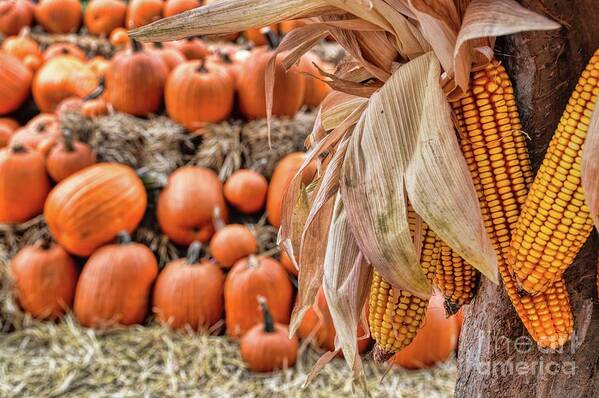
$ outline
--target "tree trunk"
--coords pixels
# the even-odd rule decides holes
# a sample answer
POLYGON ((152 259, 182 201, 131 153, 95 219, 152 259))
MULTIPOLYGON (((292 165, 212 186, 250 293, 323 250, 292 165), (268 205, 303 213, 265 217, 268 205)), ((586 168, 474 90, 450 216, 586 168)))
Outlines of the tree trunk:
MULTIPOLYGON (((466 320, 460 342, 458 361, 458 379, 455 397, 557 397, 599 397, 599 308, 595 281, 596 275, 597 239, 595 231, 565 276, 575 321, 575 333, 573 339, 558 353, 547 352, 530 343, 531 339, 518 317, 503 289, 485 280, 475 301, 466 310, 466 320)), ((525 132, 529 137, 528 145, 535 172, 539 166, 570 95, 582 70, 599 44, 599 13, 598 0, 523 0, 521 4, 562 23, 563 29, 552 32, 537 32, 515 35, 498 40, 497 53, 506 66, 514 83, 525 132)))

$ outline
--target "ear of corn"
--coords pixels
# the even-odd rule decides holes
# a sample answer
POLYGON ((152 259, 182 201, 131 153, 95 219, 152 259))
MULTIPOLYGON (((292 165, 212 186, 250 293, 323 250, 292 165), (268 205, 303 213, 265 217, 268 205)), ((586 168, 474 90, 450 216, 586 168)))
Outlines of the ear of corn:
POLYGON ((506 290, 519 316, 531 335, 541 346, 555 348, 563 344, 570 338, 572 331, 572 316, 567 294, 562 280, 556 280, 546 292, 534 297, 520 297, 505 258, 509 247, 512 232, 515 227, 522 206, 526 199, 527 190, 532 178, 532 174, 512 86, 505 69, 494 59, 485 69, 472 73, 471 90, 461 99, 451 104, 457 119, 460 144, 477 190, 483 219, 487 231, 498 254, 498 267, 506 290))
POLYGON ((510 248, 508 259, 518 283, 526 292, 535 295, 550 288, 552 282, 561 278, 563 273, 572 263, 593 229, 593 223, 584 199, 584 194, 581 182, 581 155, 592 113, 599 94, 599 51, 598 49, 582 74, 564 112, 520 215, 510 248))

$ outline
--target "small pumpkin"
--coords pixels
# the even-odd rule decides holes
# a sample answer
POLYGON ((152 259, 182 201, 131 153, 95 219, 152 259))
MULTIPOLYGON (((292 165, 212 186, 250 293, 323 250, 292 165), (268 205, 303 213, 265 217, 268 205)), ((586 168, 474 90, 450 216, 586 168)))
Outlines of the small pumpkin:
POLYGON ((163 324, 167 324, 176 330, 188 327, 196 331, 208 330, 223 318, 224 303, 223 298, 225 276, 218 266, 207 260, 200 260, 201 244, 196 241, 190 245, 185 259, 179 259, 168 263, 158 277, 155 285, 153 299, 153 308, 158 320, 163 324))
POLYGON ((96 162, 96 156, 93 150, 88 144, 75 140, 72 135, 68 130, 63 130, 63 142, 56 145, 50 150, 46 158, 46 168, 49 175, 55 182, 59 182, 78 171, 90 166, 96 162))
POLYGON ((72 33, 76 32, 81 24, 82 16, 82 8, 80 0, 40 0, 36 6, 34 14, 37 21, 48 33, 72 33))
POLYGON ((32 55, 38 57, 42 57, 42 52, 37 42, 25 34, 24 33, 17 36, 11 36, 5 39, 2 43, 1 50, 6 54, 11 55, 23 61, 24 61, 26 57, 32 55))
POLYGON ((284 21, 280 23, 279 22, 278 29, 279 33, 284 36, 293 30, 297 28, 299 28, 306 25, 305 21, 299 20, 287 20, 289 21, 284 21))
MULTIPOLYGON (((336 332, 332 317, 329 310, 323 288, 321 286, 313 304, 306 312, 298 329, 298 336, 304 340, 309 339, 316 346, 328 351, 335 351, 335 346, 336 332)), ((370 338, 362 338, 367 334, 360 324, 357 331, 358 340, 357 341, 358 352, 363 353, 368 349, 370 342, 370 338)))
POLYGON ((299 67, 300 71, 304 73, 306 77, 306 88, 304 98, 304 104, 311 107, 315 107, 319 106, 323 99, 330 93, 331 89, 329 85, 323 81, 319 79, 320 73, 316 65, 323 69, 325 66, 318 56, 314 52, 305 53, 300 60, 299 67))
POLYGON ((163 93, 168 73, 168 68, 160 58, 152 56, 151 52, 145 51, 138 42, 132 40, 132 47, 116 54, 111 63, 110 67, 106 73, 106 99, 116 110, 138 116, 145 116, 158 110, 162 102, 163 93))
POLYGON ((110 244, 102 247, 93 253, 84 266, 77 285, 74 303, 74 314, 82 326, 100 328, 116 323, 123 325, 131 325, 141 323, 146 317, 150 300, 151 288, 158 273, 158 267, 155 256, 149 248, 141 244, 132 242, 128 233, 124 231, 118 234, 118 244, 110 244))
POLYGON ((111 33, 109 37, 109 40, 111 44, 115 47, 119 48, 120 47, 126 47, 129 43, 129 39, 127 29, 123 28, 115 28, 111 33))
POLYGON ((239 224, 230 224, 218 229, 210 241, 210 252, 219 265, 227 269, 232 267, 239 260, 257 252, 258 248, 258 243, 256 237, 247 226, 239 224))
POLYGON ((177 49, 173 47, 165 47, 159 42, 154 43, 152 51, 160 57, 168 68, 169 72, 175 69, 179 65, 185 62, 186 60, 185 56, 177 49))
POLYGON ((143 183, 132 168, 118 163, 100 163, 86 168, 70 176, 58 184, 49 194, 44 207, 44 217, 54 238, 69 252, 79 256, 88 256, 101 246, 113 240, 117 233, 124 230, 130 232, 134 231, 143 217, 146 208, 147 198, 143 183))
POLYGON ((28 67, 31 71, 35 73, 41 66, 43 62, 41 57, 38 57, 34 55, 27 55, 23 60, 23 64, 28 67))
POLYGON ((45 63, 52 59, 61 56, 71 56, 76 58, 81 61, 86 61, 86 56, 82 49, 76 45, 69 43, 56 43, 49 46, 44 52, 43 57, 45 63))
POLYGON ((93 0, 87 4, 84 16, 84 23, 87 29, 91 34, 101 36, 108 36, 114 29, 125 26, 125 19, 127 11, 127 4, 121 0, 93 0))
MULTIPOLYGON (((287 155, 279 161, 273 173, 269 186, 267 196, 267 216, 270 223, 277 228, 281 226, 281 214, 283 197, 292 179, 300 168, 305 158, 305 153, 300 152, 296 152, 287 155)), ((315 175, 316 169, 316 164, 312 163, 306 167, 302 174, 302 185, 308 185, 315 175)))
POLYGON ((131 0, 129 3, 126 18, 126 27, 129 29, 137 28, 148 24, 162 18, 163 14, 164 2, 161 0, 131 0))
POLYGON ((222 219, 227 221, 227 211, 223 194, 222 184, 216 173, 206 168, 191 166, 185 166, 176 170, 169 176, 166 187, 159 195, 157 206, 157 218, 163 232, 174 242, 183 245, 188 245, 197 240, 203 243, 208 243, 213 235, 215 230, 213 219, 214 208, 219 208, 222 219))
POLYGON ((50 188, 50 182, 46 173, 43 155, 34 150, 29 149, 21 145, 11 145, 10 147, 0 150, 0 223, 22 223, 41 213, 50 188))
POLYGON ((247 169, 241 169, 234 172, 226 181, 224 187, 224 194, 226 199, 231 205, 244 214, 253 214, 263 209, 266 200, 266 196, 268 188, 268 183, 265 177, 255 171, 247 169))
POLYGON ((201 2, 198 0, 167 0, 164 6, 164 17, 169 17, 192 9, 201 6, 201 2))
POLYGON ((392 363, 408 369, 420 369, 430 367, 440 362, 446 361, 453 353, 457 345, 459 329, 459 322, 454 315, 449 318, 445 318, 444 301, 443 295, 435 294, 431 297, 424 322, 424 326, 420 329, 412 342, 405 348, 396 354, 391 360, 392 363))
POLYGON ((214 54, 210 55, 206 60, 208 66, 223 69, 227 71, 232 77, 236 86, 237 79, 239 74, 241 63, 234 60, 228 52, 218 51, 214 54))
POLYGON ((202 39, 198 38, 191 37, 186 39, 171 42, 167 42, 169 47, 173 47, 177 49, 184 55, 187 60, 204 60, 210 55, 210 51, 205 43, 202 39))
POLYGON ((90 69, 99 77, 104 76, 106 72, 110 66, 110 61, 107 59, 101 56, 96 56, 88 61, 87 64, 90 69))
POLYGON ((165 102, 167 112, 172 119, 180 123, 190 131, 196 130, 208 123, 217 123, 226 119, 232 112, 235 88, 232 76, 223 69, 208 66, 203 60, 197 60, 184 63, 175 68, 168 78, 165 90, 165 102))
POLYGON ((53 114, 48 114, 42 113, 32 119, 23 127, 14 132, 11 138, 10 145, 22 145, 32 149, 37 149, 40 144, 47 139, 52 138, 57 139, 60 135, 59 126, 57 117, 53 114))
POLYGON ((77 271, 74 261, 63 248, 58 245, 53 245, 48 241, 42 240, 33 245, 23 247, 11 261, 10 268, 15 284, 17 298, 22 308, 36 318, 43 319, 56 319, 60 317, 72 306, 77 278, 77 271))
POLYGON ((6 36, 18 34, 23 28, 31 25, 33 21, 34 6, 30 0, 15 0, 13 1, 4 1, 0 2, 0 33, 6 36))
POLYGON ((259 296, 264 296, 271 305, 272 316, 276 322, 288 324, 290 317, 292 302, 292 286, 287 274, 276 260, 269 257, 252 255, 237 262, 227 276, 225 284, 225 308, 227 333, 230 337, 237 338, 244 334, 261 320, 260 312, 254 301, 259 296))
MULTIPOLYGON (((263 46, 269 43, 263 32, 263 28, 253 28, 247 30, 243 32, 243 34, 247 41, 251 42, 257 46, 263 46)), ((278 35, 279 29, 277 24, 269 25, 270 31, 278 35)))
POLYGON ((39 109, 43 112, 54 112, 61 101, 69 97, 75 96, 81 98, 85 97, 93 91, 98 85, 98 78, 84 62, 70 55, 58 56, 45 63, 36 74, 33 84, 32 90, 34 99, 39 109))
POLYGON ((28 97, 32 81, 32 71, 18 59, 12 56, 6 54, 0 53, 0 115, 11 113, 19 108, 25 101, 28 97))
POLYGON ((257 324, 252 328, 241 338, 240 345, 240 349, 241 357, 245 362, 250 370, 254 372, 271 372, 278 369, 282 369, 293 366, 297 360, 298 352, 298 342, 297 337, 293 336, 290 340, 288 327, 279 323, 275 323, 265 300, 262 296, 258 301, 262 311, 263 323, 257 324))

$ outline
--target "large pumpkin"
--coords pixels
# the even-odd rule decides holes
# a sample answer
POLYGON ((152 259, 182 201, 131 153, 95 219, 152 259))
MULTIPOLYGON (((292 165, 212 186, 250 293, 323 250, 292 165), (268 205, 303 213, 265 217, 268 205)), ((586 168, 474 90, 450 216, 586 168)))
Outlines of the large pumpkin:
POLYGON ((138 116, 145 116, 158 110, 162 102, 164 88, 169 69, 160 58, 152 56, 150 52, 144 50, 138 42, 132 40, 132 47, 118 53, 113 59, 110 67, 106 73, 106 98, 116 110, 138 116))
POLYGON ((269 257, 253 255, 237 262, 227 276, 225 284, 225 304, 227 335, 236 338, 241 336, 251 328, 260 322, 262 318, 256 302, 258 296, 264 296, 270 304, 273 317, 276 322, 288 324, 290 317, 292 302, 292 286, 287 274, 275 260, 269 257))
POLYGON ((64 249, 47 241, 41 241, 33 245, 27 246, 21 249, 11 261, 11 273, 15 283, 16 293, 19 302, 23 309, 36 318, 45 319, 55 319, 61 316, 72 306, 77 278, 77 270, 74 262, 64 249))
POLYGON ((233 77, 223 68, 210 67, 202 60, 197 60, 184 63, 175 68, 168 78, 165 91, 165 102, 167 111, 170 117, 192 131, 200 128, 208 123, 217 123, 226 119, 232 111, 235 91, 233 77))
POLYGON ((121 0, 94 0, 87 4, 84 16, 84 23, 90 33, 96 35, 109 36, 112 31, 117 28, 125 26, 125 20, 127 9, 126 3, 121 0))
POLYGON ((200 260, 201 244, 195 241, 189 248, 186 258, 170 262, 159 275, 154 289, 153 308, 158 320, 176 329, 189 327, 196 331, 202 330, 206 331, 222 319, 224 307, 223 297, 225 276, 218 266, 207 260, 200 260))
POLYGON ((247 169, 241 169, 234 172, 226 181, 224 185, 224 194, 226 199, 231 205, 244 214, 253 214, 263 209, 266 200, 266 196, 268 188, 268 183, 265 177, 255 171, 247 169))
POLYGON ((443 295, 436 294, 431 297, 424 322, 424 326, 420 329, 412 342, 392 358, 391 362, 402 367, 410 369, 419 369, 429 367, 439 362, 443 362, 450 358, 456 347, 460 324, 459 319, 455 315, 449 318, 445 318, 444 301, 443 295))
MULTIPOLYGON (((318 292, 313 306, 306 312, 298 329, 298 336, 302 339, 310 339, 313 344, 323 349, 330 351, 335 351, 335 344, 336 332, 332 317, 329 310, 324 291, 321 286, 318 292)), ((368 349, 370 342, 370 338, 363 338, 366 334, 362 326, 358 326, 358 339, 357 343, 359 352, 362 353, 368 349)))
POLYGON ((1 50, 6 54, 11 55, 23 61, 24 61, 27 56, 32 56, 41 57, 42 53, 38 44, 36 41, 24 34, 21 34, 17 36, 12 36, 5 39, 2 43, 1 50))
POLYGON ((24 102, 28 98, 32 80, 32 71, 18 59, 12 56, 0 53, 0 115, 7 114, 18 109, 24 102))
POLYGON ((188 245, 197 240, 207 244, 214 233, 213 216, 215 208, 219 208, 221 216, 226 222, 227 216, 227 211, 224 199, 222 183, 213 171, 205 168, 190 166, 186 166, 178 169, 169 176, 165 189, 160 193, 157 206, 157 216, 161 229, 170 239, 179 244, 188 245))
POLYGON ((0 2, 0 33, 7 35, 16 35, 25 27, 31 25, 33 20, 34 6, 30 0, 14 0, 12 1, 4 1, 0 2))
POLYGON ((81 24, 82 14, 82 8, 80 0, 40 0, 35 9, 35 18, 40 25, 49 33, 71 33, 76 32, 81 24))
POLYGON ((50 188, 50 183, 46 173, 43 154, 20 145, 12 145, 11 147, 0 150, 0 223, 21 223, 28 220, 41 213, 50 188))
POLYGON ((96 157, 94 152, 90 145, 74 139, 71 133, 65 130, 63 133, 63 138, 62 142, 54 146, 49 152, 46 158, 46 167, 49 175, 55 182, 59 182, 65 179, 71 175, 95 163, 96 157))
POLYGON ((200 6, 202 1, 196 0, 167 0, 164 7, 164 17, 169 17, 186 11, 200 6))
POLYGON ((151 288, 158 273, 158 267, 155 256, 149 248, 139 243, 133 243, 126 232, 121 232, 119 236, 119 242, 101 247, 89 258, 84 267, 77 285, 74 303, 74 313, 81 325, 89 327, 104 327, 114 323, 129 325, 140 323, 145 319, 149 307, 151 288))
POLYGON ((129 3, 126 18, 126 24, 127 28, 131 29, 143 26, 162 18, 163 14, 164 3, 163 0, 131 0, 129 3))
MULTIPOLYGON (((239 95, 239 103, 241 112, 249 119, 266 118, 265 72, 272 53, 263 49, 254 51, 249 59, 243 65, 240 71, 237 83, 239 95)), ((301 74, 297 66, 293 66, 286 72, 283 63, 283 56, 278 56, 275 65, 275 81, 273 95, 272 115, 292 117, 298 112, 303 103, 306 81, 305 77, 301 74)))
MULTIPOLYGON (((281 214, 283 197, 292 179, 300 168, 305 158, 305 153, 299 152, 289 154, 279 161, 274 171, 269 185, 267 197, 267 214, 269 222, 276 227, 280 227, 281 221, 281 214)), ((302 184, 307 185, 313 178, 316 171, 316 164, 310 164, 304 171, 302 175, 302 184)))
POLYGON ((86 168, 65 179, 52 190, 47 199, 44 209, 44 215, 50 231, 57 241, 71 253, 81 256, 88 256, 101 246, 113 240, 117 233, 124 230, 131 233, 137 226, 143 217, 146 208, 147 198, 143 183, 134 170, 125 165, 113 163, 101 163, 86 168))
POLYGON ((45 63, 36 74, 33 84, 32 90, 34 99, 39 109, 43 112, 54 112, 59 103, 66 98, 74 96, 82 98, 91 93, 98 85, 98 78, 84 62, 70 55, 65 56, 58 56, 45 63))
POLYGON ((261 297, 258 301, 263 314, 263 321, 252 328, 243 336, 240 342, 240 354, 250 370, 256 372, 270 372, 274 370, 292 367, 296 362, 298 354, 298 342, 297 337, 293 336, 290 340, 287 326, 279 323, 275 323, 269 309, 265 299, 261 297))

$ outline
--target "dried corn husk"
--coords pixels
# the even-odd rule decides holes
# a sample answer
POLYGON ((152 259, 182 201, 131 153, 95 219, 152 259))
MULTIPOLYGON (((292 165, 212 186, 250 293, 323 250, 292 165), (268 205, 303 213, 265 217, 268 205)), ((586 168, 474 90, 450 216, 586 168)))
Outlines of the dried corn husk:
POLYGON ((585 200, 589 208, 595 227, 599 229, 599 163, 596 159, 596 154, 599 153, 599 106, 596 106, 591 117, 589 127, 583 149, 581 164, 581 174, 582 183, 585 195, 585 200))

